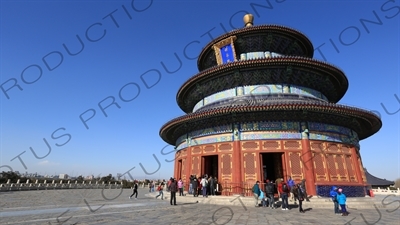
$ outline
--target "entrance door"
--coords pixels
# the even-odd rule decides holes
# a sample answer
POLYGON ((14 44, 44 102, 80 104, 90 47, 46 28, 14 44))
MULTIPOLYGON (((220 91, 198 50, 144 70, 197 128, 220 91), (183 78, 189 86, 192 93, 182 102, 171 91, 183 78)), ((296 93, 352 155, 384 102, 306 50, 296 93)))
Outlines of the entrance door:
POLYGON ((203 156, 203 160, 202 172, 201 176, 203 176, 205 174, 207 174, 209 176, 217 177, 218 175, 218 155, 214 155, 210 156, 203 156))
POLYGON ((267 179, 270 180, 274 181, 278 178, 283 178, 283 169, 282 162, 281 158, 283 153, 262 153, 260 154, 261 156, 260 161, 262 166, 261 167, 262 171, 261 171, 263 182, 267 179))
POLYGON ((178 163, 178 167, 177 176, 174 178, 179 179, 183 176, 181 176, 182 174, 182 160, 179 160, 178 163))

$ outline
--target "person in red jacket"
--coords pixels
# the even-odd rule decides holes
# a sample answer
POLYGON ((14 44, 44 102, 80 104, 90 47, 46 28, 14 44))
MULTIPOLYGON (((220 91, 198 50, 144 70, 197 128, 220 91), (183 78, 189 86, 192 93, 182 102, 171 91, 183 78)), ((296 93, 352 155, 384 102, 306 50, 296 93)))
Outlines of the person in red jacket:
POLYGON ((280 196, 282 200, 282 210, 289 210, 288 199, 288 197, 290 193, 290 189, 288 185, 285 181, 282 181, 282 182, 278 184, 278 190, 280 194, 280 196))

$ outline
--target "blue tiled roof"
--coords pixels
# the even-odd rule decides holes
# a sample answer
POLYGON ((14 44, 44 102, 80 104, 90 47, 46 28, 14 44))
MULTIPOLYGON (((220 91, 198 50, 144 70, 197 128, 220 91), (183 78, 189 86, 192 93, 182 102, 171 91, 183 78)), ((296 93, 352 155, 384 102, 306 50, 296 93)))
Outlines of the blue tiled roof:
POLYGON ((364 168, 367 181, 367 183, 371 185, 372 186, 385 186, 394 185, 395 182, 384 179, 379 178, 372 175, 364 168))

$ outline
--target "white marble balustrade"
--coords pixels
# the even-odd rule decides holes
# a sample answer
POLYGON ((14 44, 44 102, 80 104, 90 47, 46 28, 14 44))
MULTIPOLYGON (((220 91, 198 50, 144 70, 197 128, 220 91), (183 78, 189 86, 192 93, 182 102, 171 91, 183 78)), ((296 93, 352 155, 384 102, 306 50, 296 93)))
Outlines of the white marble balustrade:
POLYGON ((32 184, 28 178, 25 183, 21 183, 19 178, 16 183, 11 183, 9 179, 6 183, 0 184, 0 191, 11 191, 34 190, 44 190, 67 189, 119 189, 123 187, 123 182, 112 182, 104 183, 106 182, 99 183, 97 180, 95 184, 90 181, 83 181, 82 183, 78 183, 76 180, 73 184, 70 180, 60 180, 58 181, 54 180, 49 184, 46 179, 42 184, 37 180, 32 184))
POLYGON ((376 195, 393 195, 400 196, 400 188, 394 189, 396 190, 392 190, 389 188, 384 189, 378 188, 376 189, 371 189, 373 190, 373 194, 376 195))

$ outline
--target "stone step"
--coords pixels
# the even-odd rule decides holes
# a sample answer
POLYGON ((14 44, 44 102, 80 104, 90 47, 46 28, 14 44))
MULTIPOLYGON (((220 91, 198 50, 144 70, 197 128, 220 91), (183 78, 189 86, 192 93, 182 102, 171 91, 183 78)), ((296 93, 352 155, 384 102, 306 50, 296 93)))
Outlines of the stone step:
MULTIPOLYGON (((230 196, 212 196, 204 197, 200 196, 198 197, 194 197, 191 195, 187 195, 185 196, 177 196, 177 201, 190 203, 195 202, 206 204, 224 205, 228 206, 230 205, 235 206, 254 207, 254 197, 230 196)), ((380 199, 376 199, 369 197, 361 197, 357 198, 347 198, 346 204, 349 209, 376 208, 394 208, 398 206, 398 204, 387 204, 393 201, 386 201, 385 205, 381 203, 380 199)), ((312 197, 309 202, 303 200, 303 208, 333 208, 333 203, 330 198, 312 197)), ((170 200, 170 192, 164 192, 164 197, 166 200, 170 200)), ((289 206, 293 208, 297 208, 298 207, 293 201, 289 201, 289 206)), ((158 193, 149 193, 148 196, 151 197, 155 197, 158 193)), ((281 200, 277 201, 277 206, 281 206, 281 200)), ((258 203, 261 203, 260 199, 258 203)))

